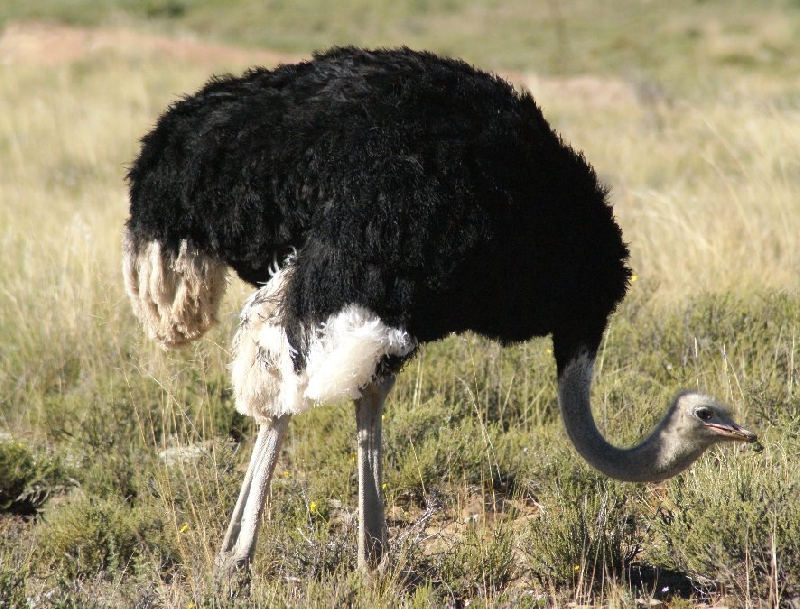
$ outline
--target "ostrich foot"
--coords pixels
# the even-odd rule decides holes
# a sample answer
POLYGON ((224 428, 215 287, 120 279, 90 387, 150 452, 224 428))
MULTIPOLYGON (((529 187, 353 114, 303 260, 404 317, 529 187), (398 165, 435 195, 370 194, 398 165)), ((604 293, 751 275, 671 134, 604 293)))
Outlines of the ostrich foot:
POLYGON ((216 558, 214 568, 214 584, 217 597, 229 600, 248 596, 250 592, 251 577, 249 557, 237 558, 230 553, 220 552, 216 558))
POLYGON ((284 415, 270 419, 260 427, 253 449, 250 462, 220 551, 215 562, 215 577, 230 580, 240 580, 244 577, 249 582, 249 571, 254 551, 264 506, 271 479, 279 454, 282 441, 288 427, 290 415, 284 415))
POLYGON ((236 557, 233 553, 225 552, 220 552, 215 559, 214 570, 214 577, 219 580, 232 579, 236 578, 239 579, 245 575, 249 581, 250 563, 250 557, 236 557))

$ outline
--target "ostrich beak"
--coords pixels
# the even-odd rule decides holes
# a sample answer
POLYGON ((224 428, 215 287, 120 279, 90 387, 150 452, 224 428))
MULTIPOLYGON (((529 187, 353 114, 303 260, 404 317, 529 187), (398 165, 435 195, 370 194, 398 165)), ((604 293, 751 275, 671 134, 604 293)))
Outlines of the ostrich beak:
POLYGON ((749 443, 754 442, 757 440, 756 434, 732 422, 730 423, 710 423, 706 425, 710 430, 728 440, 735 441, 740 441, 749 443))

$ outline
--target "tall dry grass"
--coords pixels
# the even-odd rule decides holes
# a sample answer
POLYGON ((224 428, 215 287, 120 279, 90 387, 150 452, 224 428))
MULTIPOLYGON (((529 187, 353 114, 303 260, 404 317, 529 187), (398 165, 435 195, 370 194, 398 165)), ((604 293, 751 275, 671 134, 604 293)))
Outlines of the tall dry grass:
MULTIPOLYGON (((181 91, 198 85, 206 77, 197 70, 159 70, 157 64, 96 57, 90 62, 50 66, 0 66, 0 233, 0 322, 5 346, 2 366, 3 398, 8 403, 39 385, 42 393, 55 389, 70 361, 82 360, 81 374, 103 375, 109 367, 117 367, 136 328, 131 319, 124 293, 120 288, 120 229, 128 213, 124 176, 139 139, 163 109, 181 91)), ((48 432, 35 424, 40 414, 34 402, 29 408, 5 408, 1 423, 17 432, 48 432)))

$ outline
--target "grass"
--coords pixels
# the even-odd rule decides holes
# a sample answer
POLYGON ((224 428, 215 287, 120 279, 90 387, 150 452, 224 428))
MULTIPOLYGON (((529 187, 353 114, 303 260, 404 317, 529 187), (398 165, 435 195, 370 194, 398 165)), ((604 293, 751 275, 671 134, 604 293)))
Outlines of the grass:
POLYGON ((342 0, 334 4, 311 0, 254 2, 250 0, 118 0, 99 3, 92 0, 44 0, 33 4, 24 0, 8 0, 0 10, 0 24, 15 19, 45 19, 77 24, 133 23, 164 32, 193 32, 220 40, 302 54, 334 44, 393 45, 405 44, 463 56, 486 67, 551 73, 638 74, 687 87, 706 82, 709 76, 739 76, 742 72, 775 74, 787 80, 800 72, 798 25, 799 6, 796 0, 767 0, 756 5, 746 0, 732 0, 723 4, 716 0, 680 0, 667 4, 617 0, 613 9, 589 0, 531 3, 524 0, 489 1, 485 0, 456 1, 406 0, 375 2, 363 0, 342 0))
POLYGON ((716 448, 679 478, 655 486, 610 482, 587 468, 567 442, 556 409, 555 372, 548 339, 503 349, 471 334, 427 345, 399 379, 386 411, 385 489, 394 563, 387 573, 368 582, 354 573, 356 520, 355 425, 349 408, 320 408, 292 421, 260 540, 250 598, 232 598, 212 582, 213 561, 230 514, 253 438, 252 422, 234 413, 228 371, 230 337, 247 288, 233 282, 217 330, 187 351, 166 354, 147 341, 130 312, 119 273, 121 227, 127 214, 123 175, 141 136, 175 95, 196 89, 212 71, 238 70, 244 66, 171 60, 120 48, 50 65, 0 65, 0 437, 0 605, 5 606, 511 606, 560 606, 569 602, 621 606, 661 599, 675 605, 775 606, 800 596, 800 393, 800 213, 800 110, 794 49, 800 12, 795 2, 774 2, 755 12, 746 3, 683 2, 679 11, 626 1, 610 13, 578 0, 523 12, 523 3, 341 3, 341 12, 318 6, 314 19, 301 16, 288 4, 255 5, 240 1, 222 11, 211 2, 106 3, 91 13, 79 2, 11 3, 0 8, 0 20, 39 17, 200 35, 302 53, 333 42, 409 44, 449 51, 514 74, 531 89, 564 137, 583 150, 612 188, 615 211, 632 246, 636 282, 607 332, 593 398, 599 425, 617 444, 633 443, 655 423, 678 388, 701 388, 730 403, 740 420, 760 432, 760 450, 716 448), (594 80, 553 76, 590 71, 594 80))

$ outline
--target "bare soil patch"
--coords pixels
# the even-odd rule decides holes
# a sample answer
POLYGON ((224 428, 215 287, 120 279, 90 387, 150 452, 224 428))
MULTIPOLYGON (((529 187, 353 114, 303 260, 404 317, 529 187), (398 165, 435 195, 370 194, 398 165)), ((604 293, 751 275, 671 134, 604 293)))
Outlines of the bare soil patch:
POLYGON ((111 52, 119 55, 142 56, 157 56, 165 61, 185 62, 206 65, 225 63, 274 65, 280 63, 298 61, 300 57, 258 49, 251 49, 210 42, 187 36, 169 36, 145 33, 128 28, 117 27, 101 28, 91 28, 34 22, 9 24, 0 35, 0 65, 37 65, 50 66, 66 64, 111 52))

